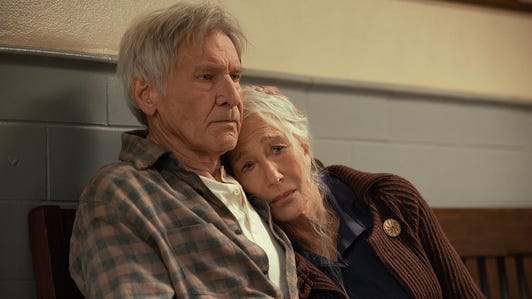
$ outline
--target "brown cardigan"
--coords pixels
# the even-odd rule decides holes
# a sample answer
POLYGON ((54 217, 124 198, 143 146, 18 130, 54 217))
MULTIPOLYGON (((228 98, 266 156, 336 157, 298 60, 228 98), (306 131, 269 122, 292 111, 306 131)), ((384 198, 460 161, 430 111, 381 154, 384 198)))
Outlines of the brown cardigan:
MULTIPOLYGON (((324 169, 327 174, 336 177, 351 187, 357 199, 367 206, 373 218, 373 227, 368 242, 382 263, 404 288, 411 298, 418 299, 468 299, 485 298, 474 282, 457 253, 448 240, 431 209, 413 185, 401 177, 390 174, 373 174, 358 171, 345 166, 335 165, 324 169), (401 231, 397 237, 388 236, 383 228, 383 222, 391 217, 400 223, 401 231)), ((343 292, 327 277, 301 256, 296 256, 300 298, 345 298, 343 292)))
POLYGON ((300 299, 348 299, 348 297, 343 290, 342 290, 328 277, 315 266, 296 251, 295 256, 295 260, 297 267, 298 286, 300 299))

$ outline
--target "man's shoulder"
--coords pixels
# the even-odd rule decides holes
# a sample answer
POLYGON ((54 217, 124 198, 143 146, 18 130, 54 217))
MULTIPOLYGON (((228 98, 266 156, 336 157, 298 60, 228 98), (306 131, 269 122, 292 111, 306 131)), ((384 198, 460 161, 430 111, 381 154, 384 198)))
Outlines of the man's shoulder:
POLYGON ((134 175, 136 172, 138 175, 139 171, 130 163, 126 162, 116 162, 110 163, 105 165, 98 169, 92 177, 91 181, 98 181, 102 180, 106 181, 118 179, 123 180, 134 175))
POLYGON ((128 162, 115 162, 103 166, 95 172, 95 174, 90 178, 89 182, 85 188, 85 192, 92 190, 98 190, 98 192, 108 191, 114 189, 123 189, 142 188, 143 184, 152 181, 162 180, 158 174, 152 169, 136 169, 133 164, 128 162))
MULTIPOLYGON (((170 192, 174 194, 186 192, 182 190, 189 190, 195 183, 185 179, 180 175, 167 177, 164 170, 157 167, 140 168, 132 163, 123 161, 108 164, 98 169, 90 179, 83 192, 82 197, 97 198, 102 196, 106 197, 119 195, 127 197, 136 196, 142 196, 142 194, 150 194, 165 193, 170 192)), ((168 171, 174 173, 178 169, 174 171, 168 171)))

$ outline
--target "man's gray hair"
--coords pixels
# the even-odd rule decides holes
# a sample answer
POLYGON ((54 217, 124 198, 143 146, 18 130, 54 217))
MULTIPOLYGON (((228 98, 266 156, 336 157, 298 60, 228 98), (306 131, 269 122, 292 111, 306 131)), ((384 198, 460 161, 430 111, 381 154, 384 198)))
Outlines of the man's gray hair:
POLYGON ((219 6, 209 2, 180 2, 170 7, 155 11, 136 19, 124 34, 121 41, 118 54, 117 75, 122 81, 129 109, 142 124, 147 125, 146 117, 137 105, 131 92, 131 86, 134 78, 142 79, 154 84, 162 95, 166 94, 165 85, 168 74, 175 70, 178 55, 178 51, 183 44, 192 44, 200 46, 205 36, 213 32, 218 31, 225 33, 233 43, 240 58, 245 47, 246 39, 238 24, 237 20, 226 12, 219 6))

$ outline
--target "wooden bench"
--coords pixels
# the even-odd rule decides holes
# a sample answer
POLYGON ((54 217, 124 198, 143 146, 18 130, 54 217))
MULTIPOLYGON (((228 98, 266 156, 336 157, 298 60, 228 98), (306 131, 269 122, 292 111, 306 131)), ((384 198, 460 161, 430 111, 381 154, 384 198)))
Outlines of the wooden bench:
POLYGON ((69 242, 75 217, 76 209, 63 209, 58 206, 41 206, 31 210, 28 217, 29 228, 30 246, 32 254, 34 275, 36 284, 37 299, 72 299, 83 298, 74 282, 71 278, 68 267, 69 261, 68 253, 69 251, 69 242))
POLYGON ((487 298, 503 299, 512 298, 532 299, 532 208, 515 209, 503 208, 439 208, 433 209, 447 236, 461 257, 473 277, 487 298))
MULTIPOLYGON (((505 299, 532 299, 532 208, 522 209, 462 209, 439 208, 433 209, 448 237, 458 252, 477 283, 488 298, 505 299)), ((69 275, 68 266, 68 256, 69 240, 75 215, 75 209, 62 209, 57 206, 42 206, 33 209, 29 215, 30 240, 37 291, 37 298, 45 299, 66 298, 83 298, 69 275)))

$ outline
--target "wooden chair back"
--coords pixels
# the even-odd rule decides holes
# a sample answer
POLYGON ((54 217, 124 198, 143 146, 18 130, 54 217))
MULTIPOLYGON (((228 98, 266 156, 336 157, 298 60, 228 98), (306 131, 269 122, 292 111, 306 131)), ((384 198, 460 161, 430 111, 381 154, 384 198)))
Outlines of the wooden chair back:
POLYGON ((515 298, 526 299, 532 299, 532 208, 517 209, 507 208, 439 208, 434 211, 448 238, 458 252, 472 276, 488 299, 511 299, 515 298))
POLYGON ((28 217, 30 242, 33 264, 34 275, 36 284, 37 298, 42 299, 72 299, 83 298, 77 287, 69 274, 69 242, 75 216, 75 209, 64 209, 54 205, 37 207, 31 210, 28 217))

